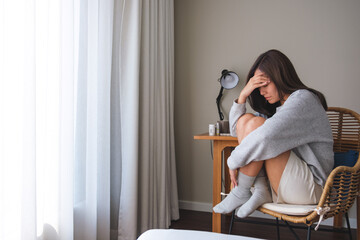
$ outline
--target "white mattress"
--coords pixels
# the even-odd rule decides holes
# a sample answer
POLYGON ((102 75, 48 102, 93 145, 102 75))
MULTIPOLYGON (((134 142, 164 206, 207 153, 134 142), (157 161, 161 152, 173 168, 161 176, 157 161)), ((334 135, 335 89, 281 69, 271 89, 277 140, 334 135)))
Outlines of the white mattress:
POLYGON ((224 234, 209 232, 202 231, 186 230, 164 229, 153 229, 145 232, 137 239, 140 240, 254 240, 259 238, 256 238, 246 237, 235 235, 224 234))

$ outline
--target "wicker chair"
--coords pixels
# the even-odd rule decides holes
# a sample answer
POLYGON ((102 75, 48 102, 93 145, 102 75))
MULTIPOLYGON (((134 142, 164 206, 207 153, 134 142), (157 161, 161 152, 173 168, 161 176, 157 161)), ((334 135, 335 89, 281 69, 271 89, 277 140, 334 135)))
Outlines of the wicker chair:
MULTIPOLYGON (((312 210, 305 215, 297 216, 278 212, 268 209, 264 205, 258 208, 258 211, 268 214, 275 217, 278 224, 278 218, 282 220, 289 226, 288 222, 295 223, 301 223, 308 226, 308 239, 310 239, 311 234, 312 224, 328 218, 340 216, 341 219, 343 213, 346 214, 350 238, 351 240, 351 235, 347 212, 353 204, 356 198, 358 198, 357 205, 358 209, 360 209, 360 197, 358 196, 360 172, 360 156, 355 165, 352 167, 341 166, 337 167, 332 171, 327 180, 320 200, 316 207, 317 210, 312 210)), ((360 115, 353 111, 343 108, 329 107, 327 113, 331 124, 334 141, 334 152, 345 152, 349 150, 360 151, 360 115)), ((233 218, 230 225, 230 233, 232 228, 233 218)), ((294 231, 291 229, 297 239, 298 238, 294 231)), ((279 238, 279 228, 277 228, 278 232, 278 240, 279 238)))

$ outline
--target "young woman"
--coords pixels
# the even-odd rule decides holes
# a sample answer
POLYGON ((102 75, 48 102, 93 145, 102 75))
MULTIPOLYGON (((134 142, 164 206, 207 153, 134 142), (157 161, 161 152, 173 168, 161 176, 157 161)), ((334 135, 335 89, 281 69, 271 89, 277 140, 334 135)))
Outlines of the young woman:
POLYGON ((231 154, 227 163, 230 170, 230 177, 234 187, 228 196, 212 210, 218 213, 228 213, 239 207, 236 213, 238 217, 245 217, 249 215, 265 202, 271 202, 293 204, 315 204, 319 201, 325 182, 333 167, 333 141, 331 129, 326 113, 327 105, 323 94, 304 85, 300 80, 291 62, 284 54, 277 50, 270 50, 260 55, 250 70, 247 79, 247 83, 234 103, 230 111, 229 121, 232 135, 238 138, 239 144, 231 154), (254 115, 246 112, 245 103, 247 98, 251 106, 258 114, 254 115), (254 186, 254 192, 250 192, 251 186, 254 186), (267 179, 270 183, 271 190, 269 189, 267 179))

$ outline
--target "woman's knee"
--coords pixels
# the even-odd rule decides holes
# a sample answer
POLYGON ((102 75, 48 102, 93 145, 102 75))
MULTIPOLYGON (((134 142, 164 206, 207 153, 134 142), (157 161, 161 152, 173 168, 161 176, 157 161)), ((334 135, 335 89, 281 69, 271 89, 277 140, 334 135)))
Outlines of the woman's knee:
POLYGON ((258 117, 250 113, 247 113, 240 117, 237 123, 237 133, 239 144, 240 144, 243 138, 247 136, 247 135, 258 127, 262 125, 265 121, 265 119, 261 117, 258 117))
POLYGON ((254 118, 249 119, 245 125, 245 130, 248 134, 249 133, 253 131, 264 123, 266 119, 262 117, 256 116, 252 117, 254 118))
POLYGON ((237 124, 237 132, 242 131, 244 130, 246 125, 249 120, 255 117, 254 115, 250 113, 247 113, 245 114, 238 119, 237 124))

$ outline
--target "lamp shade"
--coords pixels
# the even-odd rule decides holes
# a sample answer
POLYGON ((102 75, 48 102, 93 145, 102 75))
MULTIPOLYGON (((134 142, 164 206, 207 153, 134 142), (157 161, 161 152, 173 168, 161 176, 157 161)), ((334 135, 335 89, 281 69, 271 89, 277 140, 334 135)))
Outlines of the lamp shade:
POLYGON ((226 89, 231 89, 235 87, 238 84, 239 80, 239 79, 238 75, 234 72, 229 71, 225 70, 222 71, 222 77, 221 75, 220 82, 221 86, 225 88, 226 89))

